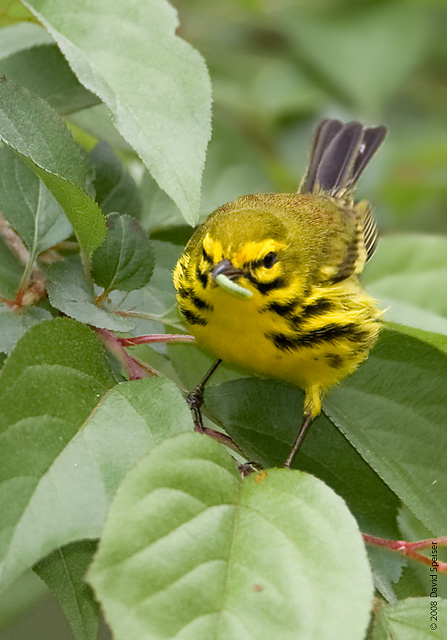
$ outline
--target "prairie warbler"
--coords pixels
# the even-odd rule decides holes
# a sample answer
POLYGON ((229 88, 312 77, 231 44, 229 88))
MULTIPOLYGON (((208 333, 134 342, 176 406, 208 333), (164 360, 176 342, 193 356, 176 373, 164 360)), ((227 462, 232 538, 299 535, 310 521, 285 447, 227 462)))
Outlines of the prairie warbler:
MULTIPOLYGON (((200 344, 224 361, 234 363, 264 376, 280 378, 298 385, 305 391, 303 424, 285 466, 289 466, 310 424, 320 412, 323 393, 354 371, 368 355, 377 338, 381 325, 381 313, 376 302, 361 287, 360 276, 366 262, 372 255, 376 246, 377 232, 370 205, 366 201, 354 202, 352 196, 358 179, 385 136, 386 128, 382 126, 367 128, 356 122, 345 123, 327 119, 320 122, 314 136, 308 169, 298 193, 246 195, 215 210, 193 234, 175 268, 174 279, 179 306, 190 331, 200 344)), ((204 384, 203 380, 194 397, 196 401, 196 429, 202 430, 200 407, 204 384)))

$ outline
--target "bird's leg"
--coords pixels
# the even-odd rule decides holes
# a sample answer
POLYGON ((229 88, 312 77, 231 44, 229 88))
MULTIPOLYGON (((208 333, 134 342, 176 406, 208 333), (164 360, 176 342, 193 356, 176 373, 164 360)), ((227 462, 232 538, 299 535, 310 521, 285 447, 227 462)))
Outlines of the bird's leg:
POLYGON ((298 450, 301 445, 304 438, 309 429, 309 428, 312 423, 314 418, 311 414, 305 414, 304 419, 296 440, 290 453, 286 461, 283 466, 289 469, 298 450))
POLYGON ((192 392, 189 393, 186 399, 189 406, 193 414, 194 426, 195 431, 206 434, 222 444, 230 448, 237 453, 241 455, 244 455, 241 450, 228 435, 210 428, 204 427, 202 417, 201 408, 203 404, 205 385, 223 360, 217 359, 213 364, 199 384, 195 388, 192 392))
POLYGON ((195 388, 194 390, 189 393, 186 399, 189 406, 192 412, 193 416, 195 431, 203 433, 205 432, 203 424, 201 409, 202 405, 203 405, 205 385, 211 377, 222 361, 221 359, 217 359, 213 364, 199 384, 195 388))

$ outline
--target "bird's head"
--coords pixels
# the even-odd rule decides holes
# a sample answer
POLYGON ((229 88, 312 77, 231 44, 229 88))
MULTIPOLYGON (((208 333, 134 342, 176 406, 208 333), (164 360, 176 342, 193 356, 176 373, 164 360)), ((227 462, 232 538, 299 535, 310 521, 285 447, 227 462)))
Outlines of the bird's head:
POLYGON ((255 301, 263 307, 266 300, 282 299, 286 303, 288 299, 296 299, 305 294, 310 282, 321 279, 320 266, 328 262, 324 255, 330 234, 339 221, 340 212, 329 199, 309 194, 262 194, 253 196, 245 196, 225 205, 214 211, 193 235, 179 264, 175 281, 180 282, 180 270, 184 269, 198 282, 199 290, 207 291, 211 299, 223 292, 242 299, 255 301))
POLYGON ((234 296, 244 299, 264 299, 280 289, 285 290, 293 283, 294 297, 305 289, 308 278, 315 265, 315 250, 321 243, 317 237, 321 226, 317 218, 314 226, 310 220, 309 202, 316 196, 302 196, 291 194, 264 194, 255 196, 245 196, 216 210, 194 234, 187 248, 187 253, 196 270, 195 274, 204 289, 221 289, 234 296))

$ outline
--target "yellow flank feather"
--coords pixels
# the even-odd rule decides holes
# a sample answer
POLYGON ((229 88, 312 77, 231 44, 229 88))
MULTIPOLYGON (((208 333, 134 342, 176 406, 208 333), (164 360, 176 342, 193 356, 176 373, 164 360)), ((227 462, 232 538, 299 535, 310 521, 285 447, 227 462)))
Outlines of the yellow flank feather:
MULTIPOLYGON (((310 192, 294 194, 267 194, 244 196, 216 210, 193 235, 175 269, 174 280, 180 309, 191 332, 198 342, 224 361, 235 363, 264 376, 281 378, 299 386, 305 390, 304 412, 306 427, 320 413, 322 394, 355 370, 366 357, 376 341, 381 325, 381 312, 376 303, 362 288, 358 277, 375 247, 376 231, 369 205, 365 202, 355 204, 351 199, 351 192, 360 174, 384 136, 385 128, 365 129, 357 123, 343 124, 327 119, 321 123, 316 135, 304 188, 310 192)), ((288 465, 299 444, 298 439, 288 465)))

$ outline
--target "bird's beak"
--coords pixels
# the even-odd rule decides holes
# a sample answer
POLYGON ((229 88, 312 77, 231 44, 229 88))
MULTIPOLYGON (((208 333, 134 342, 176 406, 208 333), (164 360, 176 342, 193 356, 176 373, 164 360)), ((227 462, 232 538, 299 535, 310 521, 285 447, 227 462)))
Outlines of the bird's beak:
POLYGON ((241 270, 234 267, 230 260, 226 259, 219 262, 212 271, 212 282, 232 294, 238 297, 245 298, 251 297, 253 293, 241 285, 237 284, 237 280, 241 277, 242 273, 241 270))

